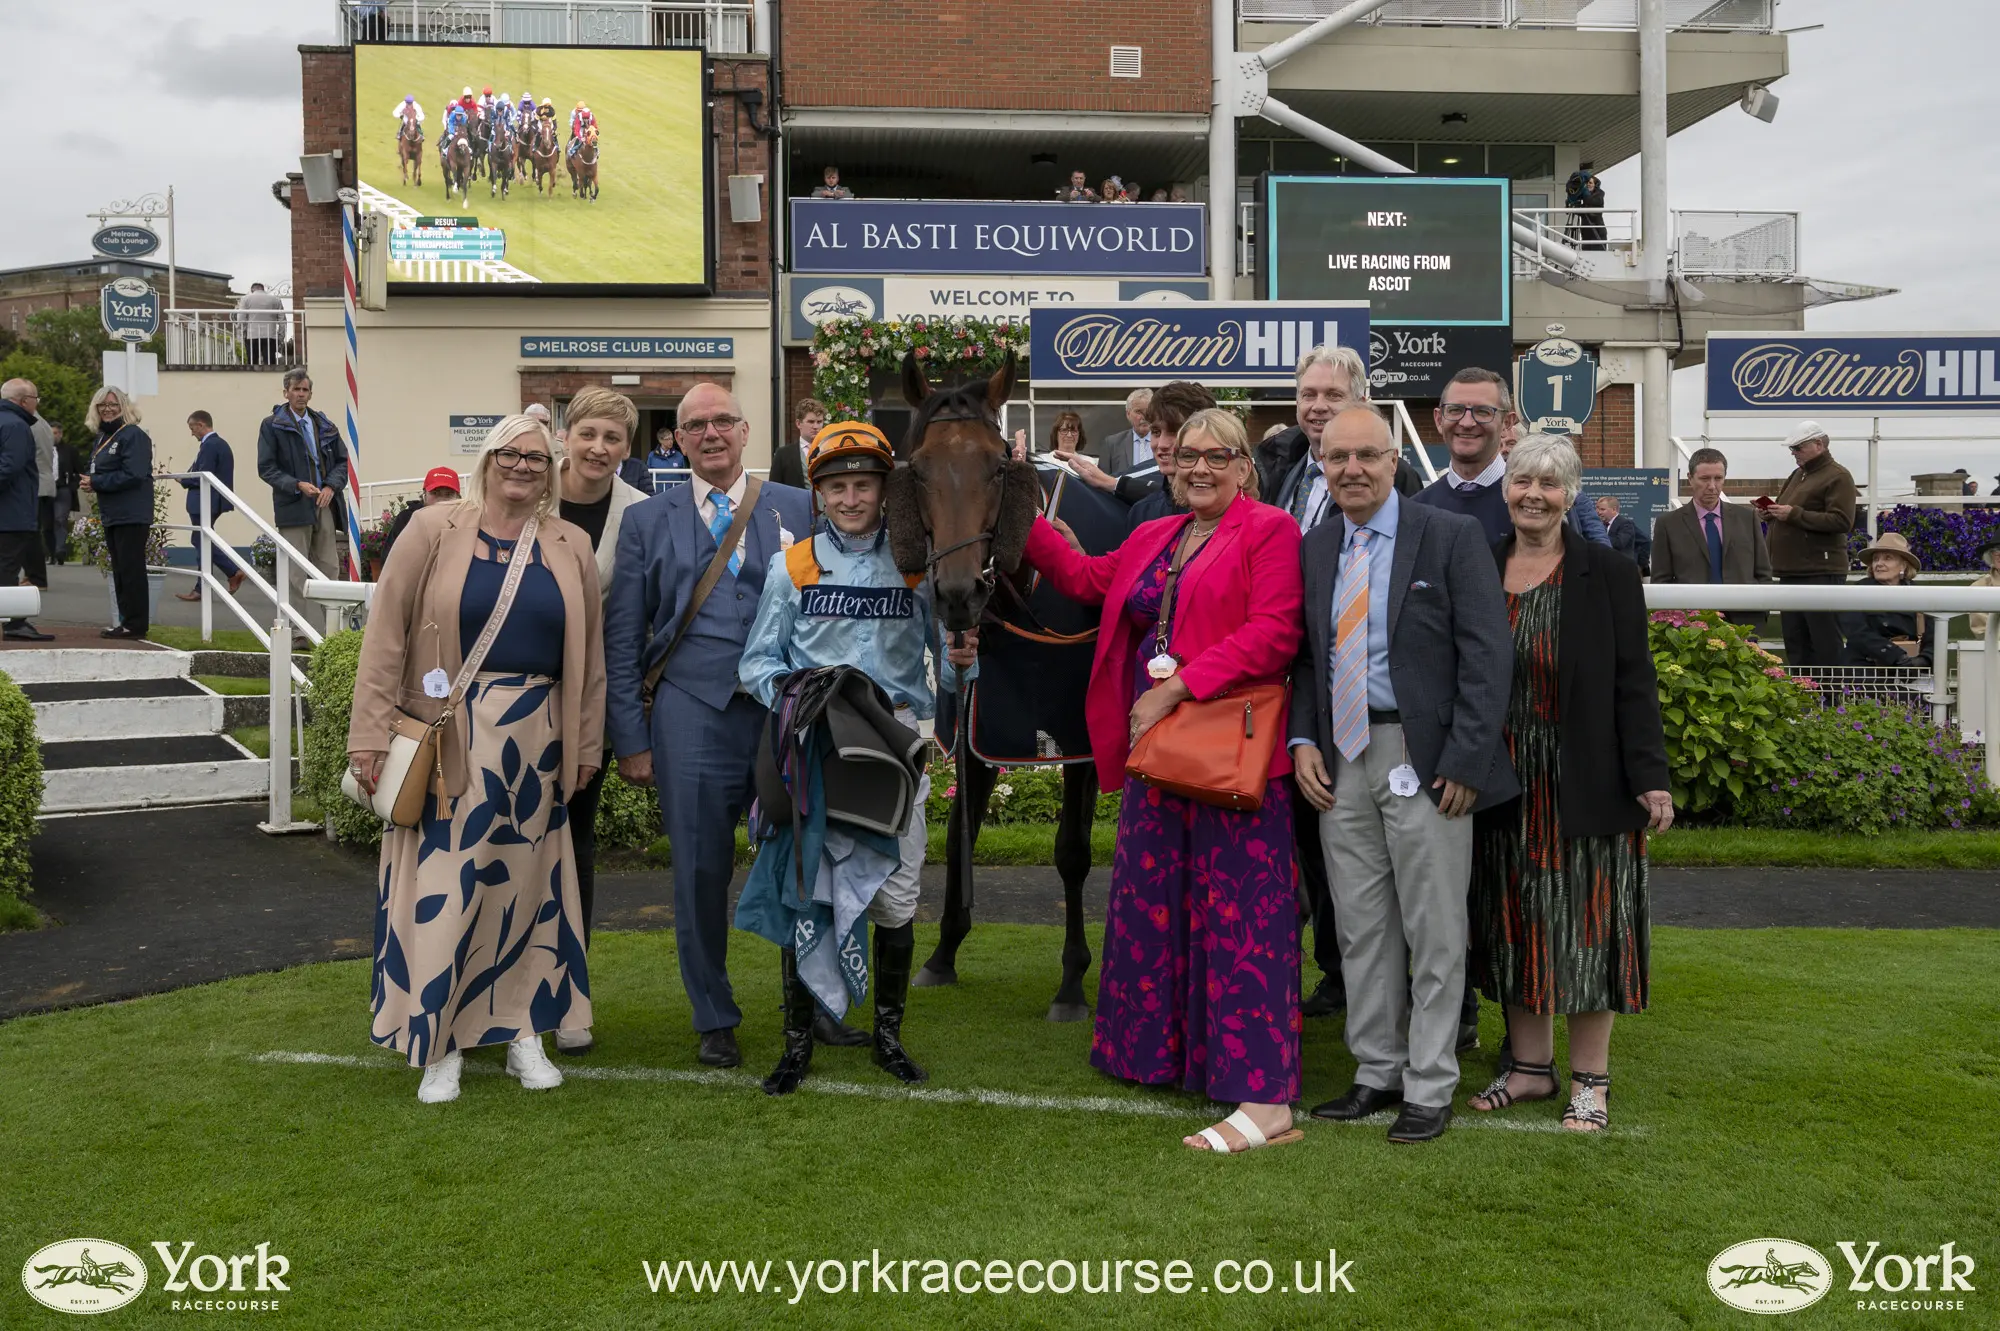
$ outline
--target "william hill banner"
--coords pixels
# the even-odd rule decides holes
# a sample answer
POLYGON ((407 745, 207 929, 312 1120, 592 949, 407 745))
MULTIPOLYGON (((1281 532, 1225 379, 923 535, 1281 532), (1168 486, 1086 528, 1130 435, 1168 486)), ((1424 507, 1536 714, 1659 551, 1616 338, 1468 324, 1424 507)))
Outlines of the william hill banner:
POLYGON ((1291 386, 1297 358, 1315 345, 1352 347, 1367 361, 1369 354, 1369 308, 1366 302, 1310 302, 1268 301, 1233 303, 1198 302, 1169 305, 1130 302, 1095 306, 1034 306, 1030 334, 1029 377, 1035 385, 1073 385, 1083 383, 1152 384, 1184 378, 1211 387, 1291 386))
POLYGON ((1708 337, 1706 410, 1715 415, 1797 414, 1801 415, 2000 414, 2000 333, 1761 333, 1713 332, 1708 337))

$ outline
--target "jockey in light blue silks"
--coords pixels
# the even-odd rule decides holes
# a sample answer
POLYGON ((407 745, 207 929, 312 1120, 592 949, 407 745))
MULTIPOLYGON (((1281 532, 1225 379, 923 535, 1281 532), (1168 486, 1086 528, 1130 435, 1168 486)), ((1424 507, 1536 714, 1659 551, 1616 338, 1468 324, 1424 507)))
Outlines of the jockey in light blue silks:
MULTIPOLYGON (((976 639, 948 654, 939 647, 931 579, 898 571, 881 517, 886 479, 895 467, 893 450, 876 427, 851 420, 821 429, 808 452, 807 475, 825 519, 808 538, 774 555, 738 671, 743 688, 769 708, 777 704, 786 679, 798 672, 845 665, 866 674, 895 707, 896 720, 911 730, 935 713, 935 697, 925 660, 928 647, 948 685, 975 668, 976 639)), ((927 840, 924 818, 929 778, 918 782, 901 835, 867 835, 831 815, 822 799, 818 836, 761 826, 758 858, 738 903, 736 925, 780 944, 785 1001, 784 1055, 762 1088, 773 1096, 794 1091, 810 1068, 815 1000, 837 1017, 868 983, 864 926, 875 925, 873 1061, 897 1078, 914 1084, 927 1078, 899 1040, 914 956, 913 921, 927 840), (796 888, 802 869, 812 900, 802 901, 796 888)))

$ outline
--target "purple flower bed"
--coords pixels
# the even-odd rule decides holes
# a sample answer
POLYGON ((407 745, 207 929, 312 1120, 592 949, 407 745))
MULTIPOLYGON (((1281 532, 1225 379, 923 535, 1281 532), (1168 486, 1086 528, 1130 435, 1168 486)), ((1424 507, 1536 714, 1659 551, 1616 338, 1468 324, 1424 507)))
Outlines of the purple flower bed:
MULTIPOLYGON (((2000 508, 1970 508, 1962 511, 1942 508, 1900 505, 1880 514, 1880 529, 1884 532, 1897 532, 1905 536, 1926 572, 1978 571, 1983 568, 1976 551, 1989 537, 2000 537, 2000 508)), ((1858 553, 1870 542, 1865 530, 1856 531, 1849 539, 1853 570, 1863 569, 1858 553)))

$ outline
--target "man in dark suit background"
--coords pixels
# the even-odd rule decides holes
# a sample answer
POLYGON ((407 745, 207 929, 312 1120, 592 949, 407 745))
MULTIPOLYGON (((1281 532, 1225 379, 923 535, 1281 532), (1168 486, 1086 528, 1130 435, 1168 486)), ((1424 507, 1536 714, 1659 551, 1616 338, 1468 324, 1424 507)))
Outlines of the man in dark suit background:
MULTIPOLYGON (((1751 506, 1725 503, 1723 493, 1727 470, 1726 456, 1715 448, 1701 448, 1689 457, 1691 500, 1662 515, 1654 524, 1651 557, 1651 578, 1654 583, 1729 584, 1772 582, 1771 560, 1761 522, 1751 506)), ((1755 611, 1730 613, 1726 616, 1732 623, 1759 629, 1767 616, 1755 611)))
POLYGON ((1351 1121, 1400 1103, 1391 1141, 1418 1143, 1445 1132, 1459 1075, 1456 1053, 1468 942, 1467 906, 1474 810, 1503 803, 1519 792, 1502 738, 1512 667, 1511 629, 1490 546, 1477 519, 1404 500, 1393 488, 1397 453, 1386 424, 1372 408, 1355 405, 1338 413, 1327 426, 1318 452, 1341 515, 1317 526, 1302 543, 1307 631, 1295 669, 1290 741, 1298 787, 1316 809, 1329 870, 1348 1001, 1346 1040, 1359 1065, 1349 1092, 1312 1110, 1317 1117, 1351 1121))
POLYGON ((808 490, 804 460, 812 441, 827 422, 827 409, 815 398, 807 397, 800 400, 793 408, 794 440, 780 442, 774 451, 768 475, 771 482, 808 490))
POLYGON ((741 688, 737 669, 773 556, 813 530, 808 494, 790 486, 764 483, 755 493, 740 461, 751 430, 733 393, 704 382, 691 389, 679 406, 677 437, 694 477, 628 509, 617 541, 617 567, 605 611, 608 728, 624 781, 657 786, 663 827, 673 849, 674 907, 678 959, 699 1040, 699 1062, 729 1068, 741 1063, 734 1030, 741 1020, 726 970, 735 833, 753 797, 753 765, 768 710, 741 688), (717 556, 736 513, 746 505, 752 508, 739 544, 698 607, 693 591, 717 556), (648 689, 646 676, 661 664, 657 685, 648 689))
MULTIPOLYGON (((224 488, 234 489, 233 451, 228 443, 214 429, 211 413, 197 409, 189 415, 187 422, 190 433, 198 442, 197 454, 187 470, 191 473, 210 473, 224 488)), ((229 592, 236 592, 246 576, 226 544, 214 544, 209 557, 210 567, 215 576, 226 578, 229 592)), ((186 507, 192 531, 191 542, 196 552, 196 570, 200 569, 201 551, 206 539, 201 529, 201 486, 197 480, 184 479, 180 482, 187 491, 186 507)), ((234 508, 233 504, 218 494, 211 494, 210 523, 234 508)), ((177 600, 200 601, 202 593, 198 575, 197 582, 189 591, 177 594, 177 600)))
POLYGON ((1620 502, 1615 496, 1603 495, 1595 500, 1596 513, 1606 531, 1606 542, 1615 550, 1631 559, 1643 573, 1649 568, 1652 540, 1633 519, 1620 514, 1620 502))
POLYGON ((1125 402, 1125 412, 1130 428, 1109 434, 1100 439, 1095 450, 1097 464, 1104 473, 1115 478, 1132 469, 1135 463, 1150 462, 1152 455, 1146 441, 1150 438, 1147 422, 1152 390, 1141 388, 1130 393, 1125 402))

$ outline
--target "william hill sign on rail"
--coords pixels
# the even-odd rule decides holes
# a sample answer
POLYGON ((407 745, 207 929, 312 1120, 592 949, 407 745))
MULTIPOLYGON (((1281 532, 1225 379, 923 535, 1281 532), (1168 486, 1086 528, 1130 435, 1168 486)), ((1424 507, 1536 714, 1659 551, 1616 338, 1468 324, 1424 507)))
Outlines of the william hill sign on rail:
POLYGON ((1036 305, 1030 328, 1030 380, 1037 385, 1071 385, 1090 382, 1151 385, 1184 378, 1212 387, 1290 386, 1298 356, 1315 345, 1352 347, 1366 359, 1369 346, 1369 308, 1366 302, 1267 301, 1236 303, 1195 302, 1168 306, 1139 303, 1088 306, 1036 305))
POLYGON ((1715 415, 1791 414, 1795 415, 2000 414, 2000 333, 1906 333, 1712 332, 1708 337, 1706 410, 1715 415))

